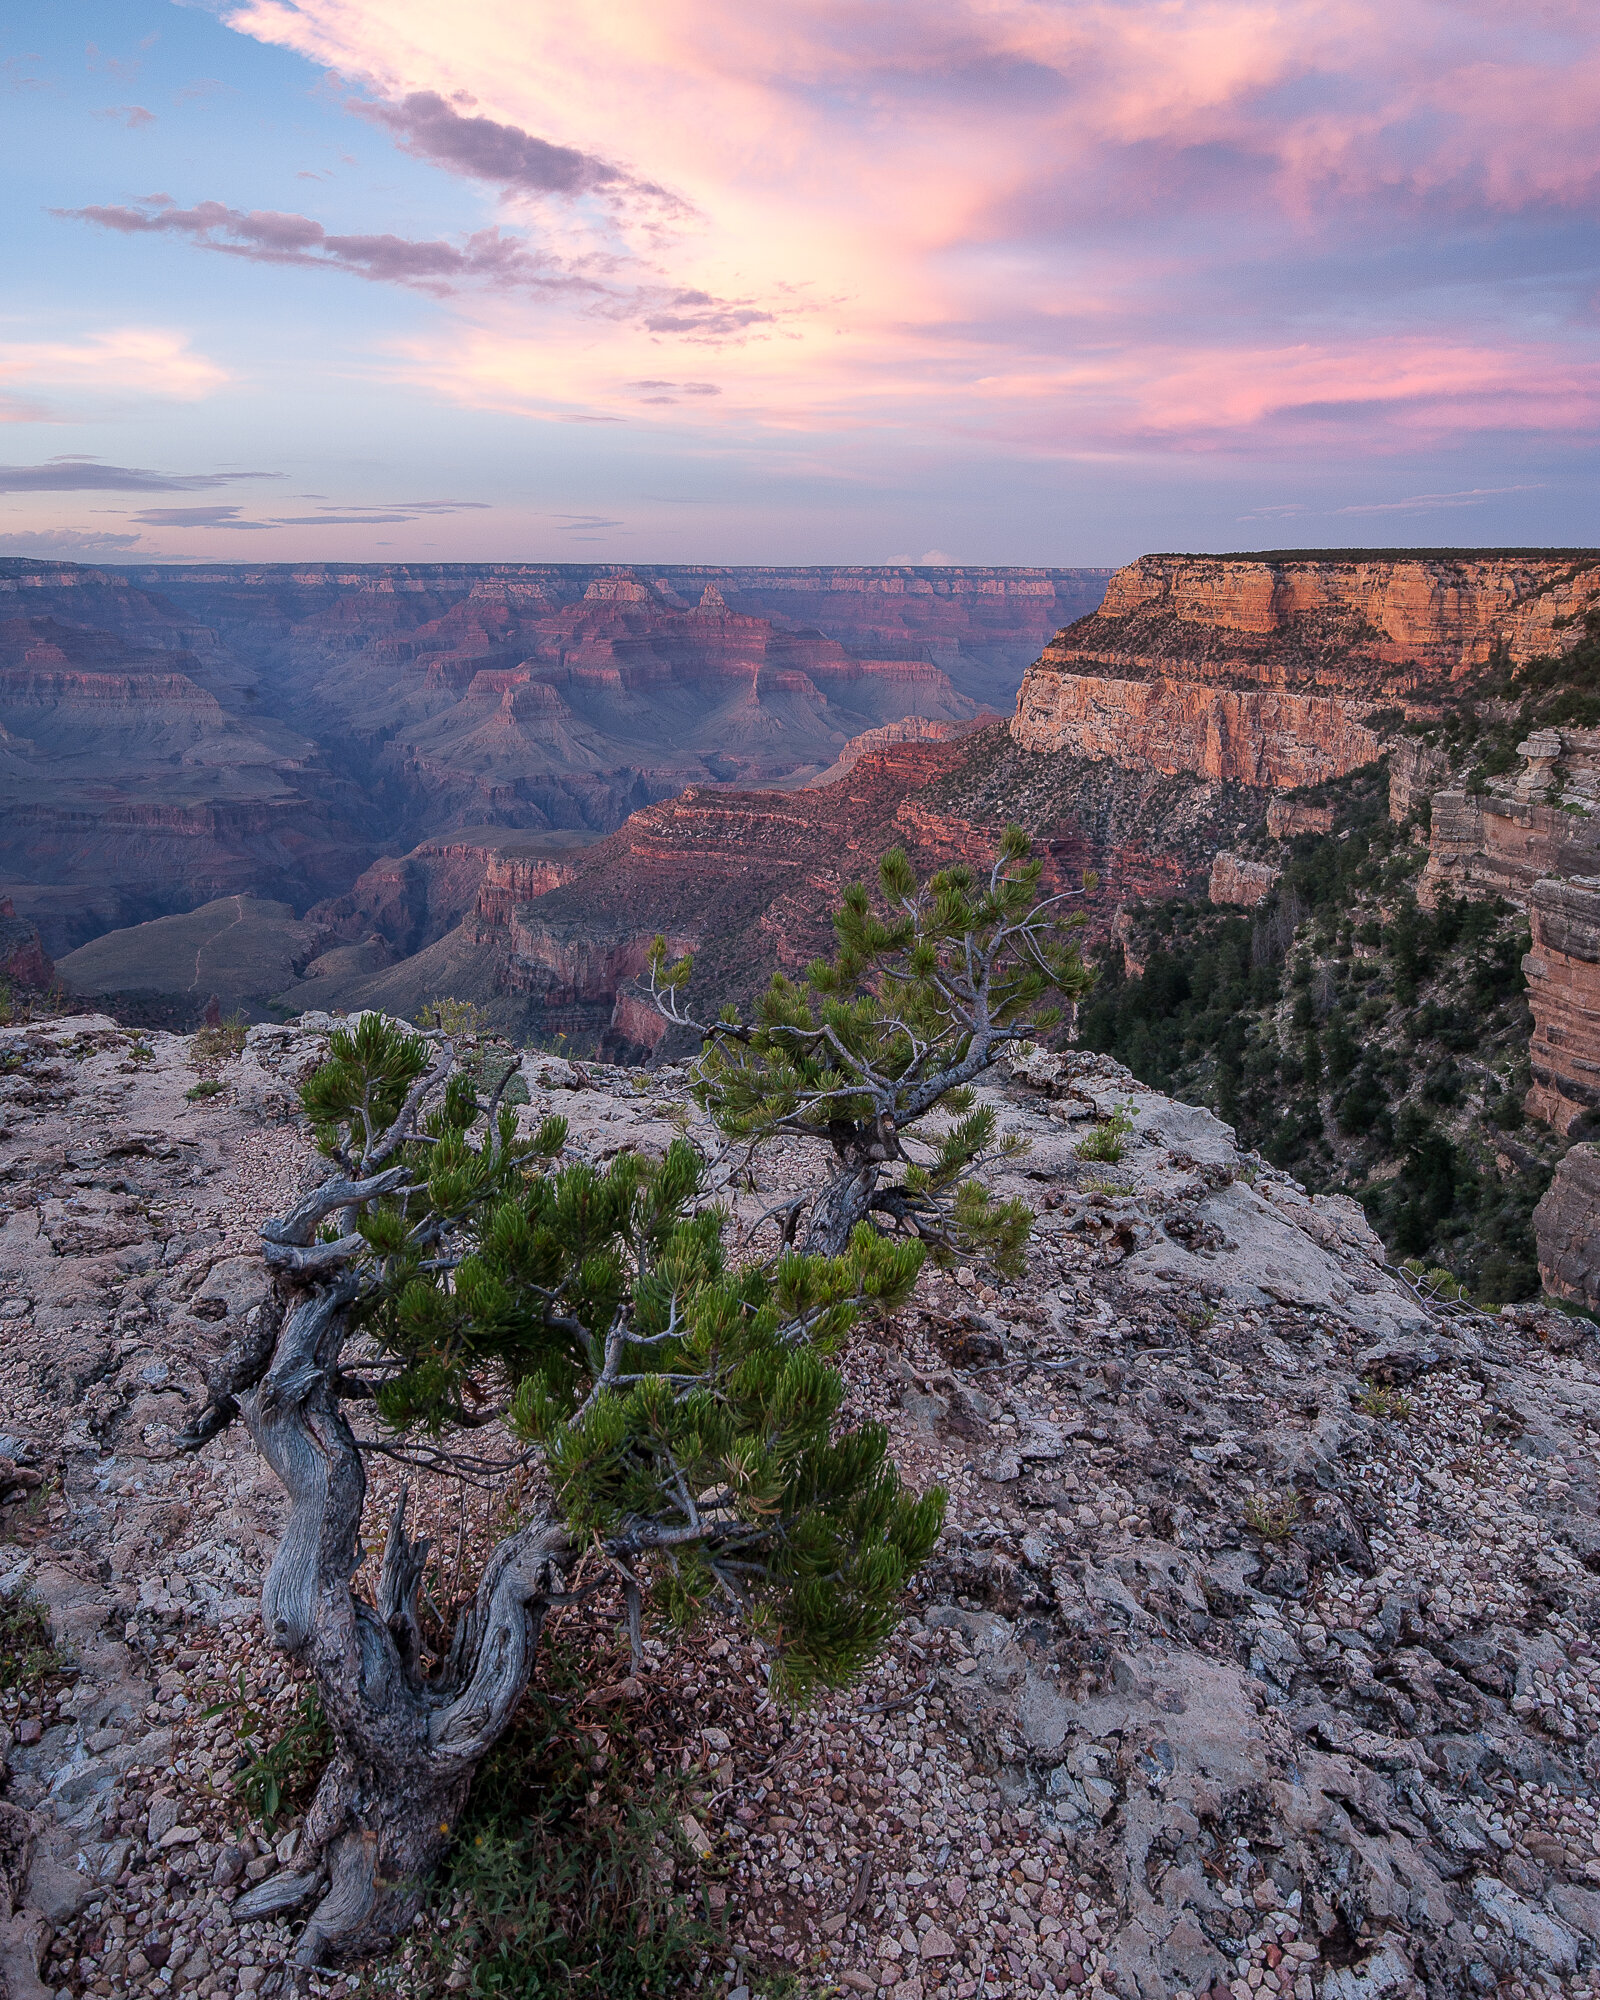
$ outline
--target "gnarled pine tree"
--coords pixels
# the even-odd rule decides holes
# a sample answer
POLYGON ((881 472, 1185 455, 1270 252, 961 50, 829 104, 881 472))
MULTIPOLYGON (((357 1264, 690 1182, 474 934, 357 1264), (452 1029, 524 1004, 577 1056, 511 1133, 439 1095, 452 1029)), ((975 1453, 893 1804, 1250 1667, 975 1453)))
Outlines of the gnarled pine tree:
POLYGON ((601 1549, 623 1572, 634 1644, 641 1584, 679 1619, 721 1592, 760 1622, 775 1647, 777 1683, 795 1693, 848 1679, 879 1651, 895 1621, 900 1592, 939 1534, 945 1496, 909 1492, 888 1462, 882 1427, 840 1428, 843 1381, 826 1356, 865 1307, 892 1308, 912 1285, 923 1252, 861 1230, 836 1257, 783 1256, 763 1266, 729 1267, 698 1154, 680 1140, 659 1161, 626 1152, 607 1168, 560 1163, 566 1123, 550 1118, 530 1137, 500 1102, 482 1104, 451 1043, 370 1015, 331 1036, 328 1058, 302 1089, 331 1177, 262 1231, 274 1291, 258 1329, 223 1357, 187 1443, 196 1449, 239 1416, 291 1496, 291 1513, 262 1590, 262 1619, 270 1641, 313 1671, 336 1747, 305 1819, 295 1865, 243 1896, 234 1912, 247 1918, 313 1905, 296 1952, 301 1966, 380 1949, 410 1921, 461 1814, 476 1765, 506 1728, 530 1675, 542 1619, 582 1549, 601 1549), (429 1546, 408 1534, 402 1491, 370 1600, 355 1591, 367 1478, 350 1408, 366 1410, 387 1435, 420 1434, 448 1454, 450 1436, 500 1415, 548 1469, 548 1496, 489 1555, 474 1601, 436 1662, 426 1654, 417 1607, 429 1546))
MULTIPOLYGON (((1006 1272, 1016 1269, 1032 1216, 1022 1203, 992 1201, 973 1176, 986 1158, 1021 1150, 1014 1141, 996 1142, 993 1110, 974 1107, 970 1087, 1011 1048, 1060 1023, 1063 1002, 1077 1002, 1094 983, 1073 936, 1085 918, 1060 912, 1067 895, 1039 898, 1042 868, 1021 828, 1008 827, 986 880, 964 865, 942 869, 921 887, 903 849, 892 849, 880 862, 881 915, 863 883, 850 885, 833 920, 839 946, 833 960, 816 959, 798 984, 776 973, 747 1023, 731 1005, 702 1025, 683 1006, 694 963, 687 957, 669 965, 664 940, 657 937, 651 960, 651 991, 665 1017, 706 1037, 694 1093, 725 1135, 754 1146, 785 1133, 824 1138, 834 1151, 836 1171, 811 1202, 803 1246, 810 1254, 839 1255, 863 1222, 919 1240, 942 1261, 963 1253, 985 1256, 1006 1272), (918 1135, 915 1126, 937 1110, 947 1121, 936 1137, 918 1135)), ((785 1241, 795 1240, 804 1200, 787 1209, 785 1241)))

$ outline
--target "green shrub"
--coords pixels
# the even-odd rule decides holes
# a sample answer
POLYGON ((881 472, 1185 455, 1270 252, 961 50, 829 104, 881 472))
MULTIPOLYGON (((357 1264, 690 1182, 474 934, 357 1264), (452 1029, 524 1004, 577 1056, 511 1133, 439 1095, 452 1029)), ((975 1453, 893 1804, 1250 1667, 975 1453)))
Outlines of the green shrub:
POLYGON ((1276 1543, 1288 1540, 1299 1522, 1301 1510, 1299 1494, 1292 1490, 1277 1496, 1254 1495, 1246 1502, 1245 1521, 1250 1530, 1264 1540, 1276 1543))
POLYGON ((575 1653, 557 1646, 547 1652, 539 1686, 526 1697, 516 1724, 480 1767, 457 1845, 435 1900, 440 1916, 464 1909, 461 1920, 429 1944, 442 1972, 454 1965, 468 1995, 503 2000, 670 2000, 689 1991, 720 1940, 674 1882, 674 1861, 685 1852, 677 1820, 690 1800, 686 1780, 670 1776, 639 1782, 647 1748, 633 1739, 625 1714, 585 1722, 574 1702, 594 1681, 575 1653))
POLYGON ((226 1060, 238 1056, 244 1049, 248 1026, 243 1014, 236 1011, 215 1025, 202 1026, 195 1034, 191 1049, 192 1059, 198 1061, 226 1060))
POLYGON ((1113 1164, 1121 1162, 1126 1152, 1128 1136, 1134 1127, 1134 1114, 1131 1106, 1118 1106, 1109 1117, 1097 1123, 1094 1128, 1076 1147, 1077 1156, 1082 1159, 1113 1164))
POLYGON ((32 1687, 50 1675, 66 1670, 68 1659, 52 1642, 48 1613, 44 1605, 30 1595, 20 1595, 8 1600, 0 1600, 0 1690, 32 1687))

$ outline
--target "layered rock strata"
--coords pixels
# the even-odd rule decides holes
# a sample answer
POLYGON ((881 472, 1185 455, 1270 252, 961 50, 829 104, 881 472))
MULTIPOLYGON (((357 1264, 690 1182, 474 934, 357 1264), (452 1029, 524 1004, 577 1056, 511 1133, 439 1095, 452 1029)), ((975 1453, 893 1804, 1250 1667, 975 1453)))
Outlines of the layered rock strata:
POLYGON ((1545 879, 1535 883, 1527 899, 1532 944, 1523 962, 1534 1026, 1530 1052, 1533 1082, 1525 1104, 1528 1112, 1564 1134, 1600 1115, 1600 875, 1576 881, 1545 879))
POLYGON ((1208 883, 1208 899, 1215 905, 1253 907, 1269 894, 1279 878, 1280 871, 1270 863, 1251 859, 1222 849, 1213 861, 1208 883))
POLYGON ((1115 574, 1099 610, 1059 634, 1024 680, 1013 726, 1019 744, 1275 788, 1308 786, 1374 761, 1381 748, 1383 718, 1400 706, 1428 713, 1446 687, 1499 650, 1514 660, 1566 649, 1583 634, 1582 615, 1600 599, 1600 573, 1589 560, 1465 556, 1446 559, 1373 559, 1146 557, 1115 574))
POLYGON ((1081 760, 1019 752, 1004 726, 993 725, 956 742, 908 742, 862 754, 843 778, 825 787, 745 793, 699 788, 635 815, 614 835, 572 858, 570 879, 546 893, 514 902, 487 880, 462 925, 402 965, 324 989, 320 1005, 379 1005, 406 1013, 446 992, 475 1000, 517 1034, 575 1036, 617 1054, 643 1054, 661 1041, 663 1022, 632 990, 657 932, 696 954, 695 1005, 747 998, 778 968, 794 974, 832 943, 830 913, 847 882, 872 876, 881 853, 902 844, 923 873, 956 860, 987 868, 1005 824, 1019 820, 1035 835, 1051 889, 1077 893, 1099 940, 1121 902, 1203 890, 1215 850, 1260 820, 1260 795, 1081 760), (1099 877, 1093 893, 1082 894, 1085 870, 1099 877))

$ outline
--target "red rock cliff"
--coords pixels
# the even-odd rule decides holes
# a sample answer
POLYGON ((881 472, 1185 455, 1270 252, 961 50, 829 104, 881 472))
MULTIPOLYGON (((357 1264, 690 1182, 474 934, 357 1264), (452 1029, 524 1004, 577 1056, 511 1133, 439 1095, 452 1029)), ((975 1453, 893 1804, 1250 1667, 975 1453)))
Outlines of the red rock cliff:
POLYGON ((1562 650, 1582 634, 1581 614, 1600 598, 1600 570, 1563 558, 1464 555, 1460 558, 1347 560, 1151 556, 1116 573, 1099 610, 1061 632, 1024 679, 1012 728, 1023 747, 1111 759, 1122 764, 1275 788, 1307 786, 1374 760, 1382 745, 1373 717, 1396 707, 1427 710, 1439 692, 1503 647, 1513 659, 1562 650))

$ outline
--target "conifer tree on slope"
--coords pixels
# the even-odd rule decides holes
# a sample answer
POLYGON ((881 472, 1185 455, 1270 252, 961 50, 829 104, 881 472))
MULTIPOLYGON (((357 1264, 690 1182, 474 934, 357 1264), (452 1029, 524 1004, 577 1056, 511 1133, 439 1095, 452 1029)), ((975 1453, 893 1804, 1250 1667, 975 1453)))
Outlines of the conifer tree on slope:
POLYGON ((290 1495, 290 1516, 261 1591, 268 1640, 313 1672, 336 1747, 306 1815, 296 1862, 239 1899, 236 1918, 310 1907, 295 1957, 301 1967, 381 1949, 409 1923, 459 1820, 476 1766, 507 1727, 532 1671, 542 1618, 586 1548, 623 1570, 634 1642, 641 1585, 680 1621, 719 1593, 749 1612, 776 1648, 775 1684, 795 1695, 847 1680, 874 1657, 893 1628, 903 1587, 938 1538, 945 1495, 909 1492, 888 1461, 882 1426, 842 1427, 843 1381, 827 1357, 863 1310, 891 1309, 909 1293, 924 1251, 860 1227, 834 1256, 784 1254, 763 1265, 729 1266, 698 1154, 681 1140, 659 1161, 624 1153, 607 1168, 561 1163, 566 1121, 549 1118, 531 1138, 497 1099, 482 1105, 451 1041, 369 1015, 331 1037, 328 1058, 302 1089, 331 1177, 261 1231, 274 1285, 259 1324, 221 1359, 187 1444, 197 1450, 238 1416, 290 1495), (549 1494, 496 1546, 441 1658, 428 1656, 418 1606, 429 1546, 407 1532, 404 1494, 392 1514, 371 1600, 355 1591, 366 1489, 363 1450, 377 1444, 449 1462, 452 1438, 499 1417, 545 1463, 549 1494))
MULTIPOLYGON (((1022 1203, 992 1201, 972 1176, 986 1158, 1021 1150, 1015 1141, 996 1142, 993 1110, 974 1107, 970 1087, 1008 1051, 1055 1026, 1094 983, 1073 935, 1086 919, 1059 911, 1066 896, 1039 898, 1042 868, 1021 828, 1012 825, 986 878, 963 865, 940 870, 921 887, 903 849, 890 850, 878 866, 883 915, 861 882, 847 889, 835 918, 836 956, 812 962, 798 984, 776 973, 747 1023, 728 1005, 716 1021, 700 1023, 683 1006, 693 958, 669 964, 664 939, 656 938, 651 964, 651 990, 663 1015, 705 1036, 694 1093, 725 1135, 758 1148, 765 1140, 796 1134, 825 1139, 834 1151, 835 1171, 810 1202, 803 1244, 808 1253, 839 1255, 864 1221, 922 1243, 940 1260, 975 1253, 1009 1272, 1018 1268, 1032 1215, 1022 1203), (936 1133, 915 1130, 934 1113, 943 1114, 936 1133)), ((797 1237, 803 1201, 788 1210, 785 1240, 797 1237)))

